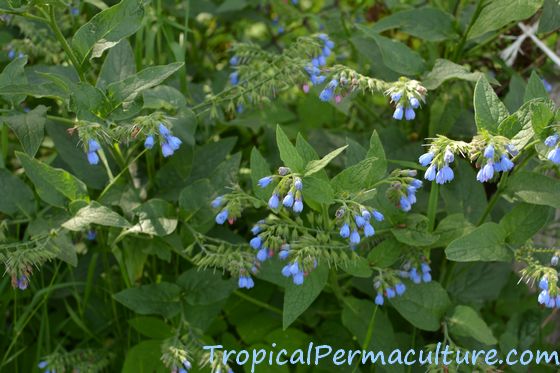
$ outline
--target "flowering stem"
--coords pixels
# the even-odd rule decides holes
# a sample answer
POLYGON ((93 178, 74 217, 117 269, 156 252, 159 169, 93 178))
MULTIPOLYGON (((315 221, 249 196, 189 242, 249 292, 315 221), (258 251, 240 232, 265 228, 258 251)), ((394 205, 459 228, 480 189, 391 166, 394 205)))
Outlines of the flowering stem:
POLYGON ((439 193, 439 185, 434 181, 432 184, 430 192, 428 208, 427 212, 428 222, 428 230, 433 231, 435 227, 435 218, 437 210, 438 201, 439 193))

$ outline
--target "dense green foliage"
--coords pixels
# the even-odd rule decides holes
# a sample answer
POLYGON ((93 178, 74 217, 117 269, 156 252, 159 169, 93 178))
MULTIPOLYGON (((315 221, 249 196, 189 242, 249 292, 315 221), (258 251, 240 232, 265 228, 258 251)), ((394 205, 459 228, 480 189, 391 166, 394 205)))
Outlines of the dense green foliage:
MULTIPOLYGON (((259 348, 295 350, 312 342, 338 348, 391 351, 396 348, 434 349, 438 341, 460 351, 495 347, 504 354, 511 349, 554 350, 558 345, 558 216, 560 205, 560 115, 557 83, 560 4, 554 0, 299 0, 125 0, 117 1, 0 0, 0 258, 6 273, 0 280, 0 371, 99 372, 232 371, 252 371, 231 361, 210 363, 203 345, 220 344, 228 349, 259 348)), ((526 371, 529 367, 478 364, 474 367, 436 364, 421 366, 259 366, 261 372, 412 371, 526 371)), ((532 366, 532 371, 556 371, 551 362, 532 366)))

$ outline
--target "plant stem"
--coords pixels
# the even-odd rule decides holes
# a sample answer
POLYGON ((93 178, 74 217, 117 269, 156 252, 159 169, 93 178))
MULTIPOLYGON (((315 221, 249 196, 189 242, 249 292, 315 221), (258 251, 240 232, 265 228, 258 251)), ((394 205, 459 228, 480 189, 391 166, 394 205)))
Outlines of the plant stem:
POLYGON ((69 58, 71 62, 78 74, 81 81, 86 82, 85 76, 80 64, 77 58, 60 29, 56 21, 55 11, 53 6, 49 6, 48 23, 65 52, 69 58))
POLYGON ((283 311, 277 308, 259 300, 247 295, 244 293, 238 290, 237 290, 233 292, 233 293, 240 298, 256 305, 263 308, 275 313, 279 315, 283 315, 283 311))
MULTIPOLYGON (((371 318, 369 322, 368 327, 364 341, 362 345, 362 350, 366 351, 369 349, 369 345, 372 339, 373 335, 373 331, 375 323, 375 319, 377 311, 379 307, 376 305, 373 310, 371 318)), ((355 365, 353 370, 352 373, 358 372, 357 371, 360 363, 359 359, 356 365, 355 365)))
POLYGON ((467 37, 479 16, 482 10, 482 6, 483 0, 479 0, 477 4, 477 6, 473 15, 465 32, 462 36, 457 48, 454 54, 454 59, 453 59, 456 63, 459 59, 462 55, 467 38, 467 37))
POLYGON ((439 193, 439 185, 434 181, 432 184, 430 192, 428 210, 427 209, 428 225, 428 229, 430 232, 434 230, 435 226, 435 220, 437 209, 439 193))

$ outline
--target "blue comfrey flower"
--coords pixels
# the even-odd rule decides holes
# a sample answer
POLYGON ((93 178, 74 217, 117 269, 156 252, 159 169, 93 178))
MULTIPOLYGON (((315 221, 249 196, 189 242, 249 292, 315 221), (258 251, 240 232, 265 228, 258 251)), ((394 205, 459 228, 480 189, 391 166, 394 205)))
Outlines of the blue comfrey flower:
POLYGON ((417 200, 416 197, 415 193, 415 189, 409 187, 409 194, 408 192, 407 198, 410 204, 411 205, 415 204, 417 200))
POLYGON ((258 236, 254 236, 250 241, 250 246, 254 249, 260 249, 262 245, 262 239, 258 236))
POLYGON ((400 103, 396 108, 393 114, 393 118, 397 120, 401 120, 403 119, 404 111, 403 107, 400 103))
POLYGON ((167 141, 169 145, 174 151, 178 150, 182 142, 178 137, 173 136, 169 136, 167 139, 167 141))
POLYGON ((312 84, 317 85, 321 84, 325 81, 326 77, 323 75, 311 75, 311 80, 312 84))
POLYGON ((225 196, 221 195, 217 197, 211 202, 211 203, 212 208, 217 208, 221 206, 224 201, 224 197, 225 196))
POLYGON ((89 241, 94 241, 96 238, 96 231, 91 229, 87 231, 86 235, 86 239, 89 241))
POLYGON ((548 81, 543 78, 541 80, 546 91, 548 93, 552 92, 553 87, 552 86, 548 81))
POLYGON ((11 61, 12 60, 14 59, 16 55, 16 51, 14 49, 10 49, 8 53, 8 57, 11 61))
POLYGON ((274 193, 273 193, 268 202, 268 206, 272 209, 277 209, 279 206, 279 198, 278 194, 274 193))
POLYGON ((153 135, 148 135, 145 140, 144 145, 145 148, 148 149, 152 149, 155 143, 155 139, 153 135))
POLYGON ((303 210, 303 204, 301 199, 297 199, 297 197, 294 203, 293 210, 296 213, 301 213, 303 210))
POLYGON ((441 184, 443 184, 452 180, 453 180, 454 176, 453 170, 446 164, 440 169, 439 169, 436 175, 436 183, 441 184))
POLYGON ((518 155, 519 154, 519 150, 514 146, 516 145, 511 144, 507 144, 505 147, 507 151, 510 155, 514 157, 518 155))
POLYGON ((229 77, 230 83, 230 84, 234 86, 238 84, 239 80, 238 79, 238 72, 236 71, 234 72, 232 72, 229 77))
POLYGON ((398 102, 402 97, 402 93, 400 92, 393 92, 395 93, 391 93, 390 97, 392 102, 398 102))
POLYGON ((412 108, 415 109, 419 108, 420 107, 420 103, 418 99, 416 97, 412 97, 409 101, 412 108))
POLYGON ((297 262, 295 262, 290 265, 290 272, 293 276, 294 275, 300 272, 299 266, 297 262))
POLYGON ((299 272, 293 276, 293 283, 296 285, 302 285, 304 281, 304 274, 303 272, 299 272))
POLYGON ((445 163, 450 163, 454 162, 454 155, 449 148, 447 148, 444 153, 444 157, 443 158, 445 163))
POLYGON ((553 255, 550 262, 551 266, 557 266, 558 264, 560 259, 558 255, 553 255))
POLYGON ((357 230, 353 230, 351 234, 350 235, 350 241, 352 244, 356 244, 356 245, 360 243, 360 236, 357 230))
POLYGON ((537 299, 539 304, 544 304, 548 302, 550 298, 548 291, 544 290, 541 292, 540 292, 537 299))
POLYGON ((229 213, 227 210, 222 210, 221 212, 216 215, 215 219, 216 223, 220 225, 224 224, 228 217, 229 213))
POLYGON ((229 61, 230 65, 235 66, 239 64, 239 57, 237 56, 232 56, 229 61))
POLYGON ((257 253, 256 257, 258 261, 263 262, 268 258, 268 249, 266 248, 261 248, 257 253))
POLYGON ((423 182, 422 181, 418 179, 415 179, 409 184, 416 189, 418 189, 422 187, 423 186, 423 182))
POLYGON ((313 65, 313 59, 311 65, 308 65, 303 68, 306 70, 306 71, 310 76, 319 75, 321 72, 319 68, 313 65))
POLYGON ((322 55, 326 57, 329 57, 330 56, 332 51, 331 50, 329 47, 325 46, 324 47, 322 50, 322 55))
POLYGON ((25 275, 21 275, 17 280, 17 286, 21 291, 26 290, 29 284, 29 280, 27 276, 25 275))
POLYGON ((405 110, 405 119, 408 121, 414 120, 415 118, 415 113, 413 109, 414 108, 408 107, 405 110))
MULTIPOLYGON (((324 102, 330 101, 332 98, 334 94, 334 88, 332 88, 330 82, 329 85, 322 90, 319 96, 320 100, 324 102)), ((334 80, 332 80, 331 83, 334 81, 337 82, 334 80)))
POLYGON ((395 285, 395 290, 397 294, 399 296, 404 294, 406 290, 406 287, 404 283, 400 282, 395 285))
POLYGON ((373 216, 376 221, 380 222, 384 220, 384 215, 380 212, 379 211, 374 209, 373 212, 373 216))
POLYGON ((422 278, 423 282, 427 283, 432 281, 432 278, 430 272, 426 272, 422 274, 422 278))
POLYGON ((47 367, 48 365, 49 364, 45 361, 42 361, 38 363, 38 367, 39 369, 43 369, 47 367))
POLYGON ((432 162, 433 159, 435 155, 433 152, 428 152, 421 155, 418 160, 421 165, 425 167, 432 162))
POLYGON ((97 153, 101 148, 101 147, 97 141, 93 139, 88 140, 87 157, 88 161, 91 165, 95 165, 99 163, 99 157, 97 153))
POLYGON ((273 177, 271 176, 267 176, 260 179, 259 179, 258 183, 257 183, 259 187, 264 188, 268 186, 273 180, 273 177))
POLYGON ((377 293, 376 297, 375 298, 375 304, 378 306, 382 306, 384 303, 384 299, 382 293, 377 293))
POLYGON ((477 180, 482 183, 486 182, 492 179, 494 175, 494 166, 492 161, 488 161, 485 166, 481 168, 477 174, 477 180))
POLYGON ((409 278, 416 284, 420 284, 421 282, 421 277, 418 273, 417 269, 416 268, 412 268, 409 272, 409 278))
POLYGON ((176 150, 178 150, 182 142, 178 137, 173 136, 171 132, 163 123, 159 123, 158 130, 162 138, 163 138, 160 143, 161 145, 162 154, 164 157, 168 157, 172 155, 176 150))
POLYGON ((362 227, 366 224, 366 220, 361 216, 359 215, 353 216, 357 226, 361 228, 362 227))
POLYGON ((546 277, 542 277, 539 282, 539 288, 542 290, 548 290, 549 287, 548 280, 546 277))
POLYGON ((297 177, 296 177, 294 181, 294 186, 296 190, 302 190, 303 186, 303 184, 301 178, 297 177))
POLYGON ((437 169, 437 168, 435 164, 431 164, 428 168, 425 173, 424 178, 429 181, 434 181, 436 177, 437 169))
POLYGON ((368 209, 363 209, 361 212, 361 216, 367 221, 369 221, 371 219, 371 215, 370 211, 366 210, 368 209))
POLYGON ((166 142, 164 142, 161 146, 162 154, 164 157, 168 157, 174 154, 174 151, 172 147, 166 142))
POLYGON ((158 130, 161 136, 166 137, 171 135, 171 133, 169 129, 162 123, 159 123, 158 128, 158 130))
POLYGON ((373 227, 370 223, 366 223, 364 227, 364 233, 365 237, 370 237, 374 235, 375 233, 375 231, 373 227))
POLYGON ((555 148, 550 151, 547 155, 547 159, 554 163, 555 164, 560 164, 560 147, 558 146, 555 147, 555 148))
POLYGON ((484 153, 484 157, 488 159, 492 159, 494 158, 495 150, 493 145, 491 144, 490 144, 485 148, 484 153))
POLYGON ((70 10, 71 15, 74 16, 78 16, 79 14, 79 9, 76 7, 71 7, 70 10))
POLYGON ((254 283, 253 279, 249 276, 240 276, 238 282, 238 286, 239 288, 243 288, 250 289, 254 287, 254 283))
POLYGON ((396 295, 396 291, 391 288, 387 288, 386 291, 387 298, 389 298, 390 299, 395 297, 396 295))
POLYGON ((400 200, 399 201, 399 207, 400 207, 402 211, 407 212, 411 210, 411 204, 409 200, 406 196, 401 196, 400 200))
POLYGON ((251 232, 254 234, 252 235, 256 235, 262 231, 261 225, 259 225, 264 223, 264 220, 260 220, 259 222, 252 227, 251 232))
POLYGON ((282 202, 282 203, 285 207, 290 208, 294 205, 294 198, 293 193, 289 192, 284 198, 282 202))
POLYGON ((281 260, 284 260, 288 258, 290 252, 289 247, 289 245, 286 245, 280 250, 278 255, 281 260))
POLYGON ((494 168, 496 172, 507 172, 514 168, 514 163, 510 160, 507 154, 502 154, 500 160, 501 161, 494 164, 494 168))
POLYGON ((290 277, 291 275, 291 270, 290 272, 291 265, 289 264, 282 268, 281 273, 284 277, 290 277))
POLYGON ((348 224, 346 222, 341 228, 339 233, 342 238, 348 238, 350 235, 350 228, 348 224))
POLYGON ((544 144, 548 147, 552 147, 556 146, 558 142, 560 137, 559 135, 555 133, 555 134, 549 136, 545 139, 544 144))
POLYGON ((319 63, 320 66, 325 66, 326 64, 326 59, 324 55, 321 55, 318 57, 319 63))

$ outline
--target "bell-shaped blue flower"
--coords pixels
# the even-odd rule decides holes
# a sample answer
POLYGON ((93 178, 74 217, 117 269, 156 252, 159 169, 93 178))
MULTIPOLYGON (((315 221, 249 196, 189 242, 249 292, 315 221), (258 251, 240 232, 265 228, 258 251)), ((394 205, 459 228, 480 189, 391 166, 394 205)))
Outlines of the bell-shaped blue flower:
POLYGON ((418 160, 421 165, 425 167, 432 162, 432 161, 434 157, 434 153, 432 152, 428 152, 421 155, 418 160))

